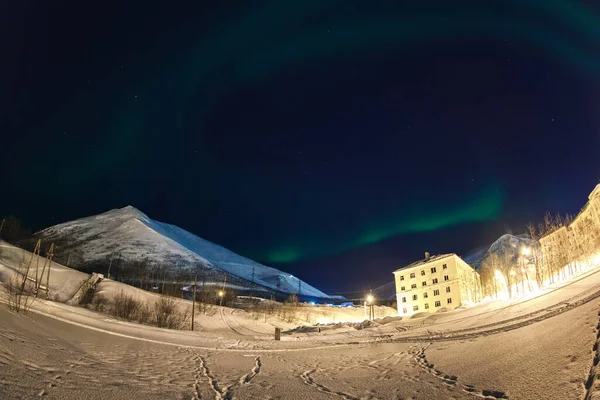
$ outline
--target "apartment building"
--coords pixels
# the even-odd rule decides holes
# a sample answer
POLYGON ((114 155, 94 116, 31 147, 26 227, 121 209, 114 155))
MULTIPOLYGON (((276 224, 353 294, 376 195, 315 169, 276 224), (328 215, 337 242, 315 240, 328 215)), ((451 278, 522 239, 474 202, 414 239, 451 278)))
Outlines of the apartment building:
POLYGON ((434 312, 444 308, 453 309, 462 305, 475 303, 481 300, 481 289, 479 274, 470 266, 454 253, 441 255, 430 256, 429 253, 425 253, 425 259, 413 263, 407 266, 394 271, 398 312, 400 316, 421 312, 434 312))

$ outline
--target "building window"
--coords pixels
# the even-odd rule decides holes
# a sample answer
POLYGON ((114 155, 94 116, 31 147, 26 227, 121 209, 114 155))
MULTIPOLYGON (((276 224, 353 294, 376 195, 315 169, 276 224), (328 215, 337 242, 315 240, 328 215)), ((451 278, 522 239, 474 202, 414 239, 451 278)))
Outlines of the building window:
POLYGON ((416 284, 412 284, 411 287, 412 289, 416 289, 417 287, 417 285, 416 284))
POLYGON ((429 309, 429 307, 428 303, 425 303, 424 305, 424 309, 429 309))
POLYGON ((440 301, 436 301, 435 303, 435 307, 440 307, 441 305, 440 301))
POLYGON ((438 296, 440 293, 438 289, 434 290, 434 296, 438 296))
POLYGON ((414 305, 416 306, 413 306, 413 311, 418 311, 418 305, 414 305))
POLYGON ((426 292, 424 292, 423 295, 424 298, 428 298, 428 293, 426 292))
POLYGON ((431 269, 431 273, 436 273, 436 267, 432 267, 431 269))
POLYGON ((448 298, 447 301, 448 304, 451 304, 452 303, 452 299, 450 298, 448 298))
POLYGON ((413 278, 415 278, 415 273, 411 273, 410 276, 411 280, 413 278))
POLYGON ((444 278, 445 281, 448 281, 449 280, 449 276, 447 275, 445 275, 444 278))
POLYGON ((437 284, 438 282, 438 278, 434 278, 432 282, 434 283, 432 284, 437 284))
POLYGON ((403 313, 406 314, 407 313, 407 309, 405 308, 403 308, 403 313))
POLYGON ((420 271, 421 276, 425 276, 425 271, 423 270, 420 271))
POLYGON ((451 288, 449 287, 450 286, 446 287, 446 292, 449 293, 451 292, 451 288))
POLYGON ((422 284, 422 286, 426 286, 426 281, 423 281, 422 284))
POLYGON ((443 264, 443 268, 444 270, 447 269, 447 264, 443 264))
POLYGON ((405 291, 405 286, 402 286, 401 289, 401 291, 405 291))
POLYGON ((416 294, 412 296, 413 301, 414 300, 418 300, 418 294, 417 296, 416 294))
POLYGON ((400 277, 400 281, 403 281, 404 280, 404 276, 402 274, 400 277))
POLYGON ((407 302, 406 301, 406 297, 403 297, 402 300, 403 303, 407 302))

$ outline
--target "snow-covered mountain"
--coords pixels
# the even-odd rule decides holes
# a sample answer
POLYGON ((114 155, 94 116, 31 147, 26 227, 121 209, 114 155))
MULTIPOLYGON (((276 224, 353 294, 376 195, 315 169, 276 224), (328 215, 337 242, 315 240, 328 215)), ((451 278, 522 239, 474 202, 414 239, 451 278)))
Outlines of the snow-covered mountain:
POLYGON ((168 265, 172 268, 190 269, 197 268, 205 268, 224 271, 229 274, 263 287, 286 293, 297 293, 300 288, 300 295, 321 298, 332 297, 289 274, 261 264, 239 255, 223 247, 210 242, 176 226, 152 220, 146 215, 132 206, 128 206, 121 209, 112 210, 105 213, 56 225, 38 232, 36 236, 41 238, 46 242, 59 242, 64 247, 76 250, 83 263, 105 262, 113 254, 119 254, 122 260, 137 261, 145 260, 156 265, 168 265))
POLYGON ((490 254, 495 254, 503 259, 506 255, 516 262, 522 247, 529 247, 534 248, 540 245, 538 242, 529 238, 526 234, 516 235, 504 234, 489 246, 481 247, 470 252, 463 258, 467 263, 475 266, 475 268, 479 270, 482 261, 490 254))

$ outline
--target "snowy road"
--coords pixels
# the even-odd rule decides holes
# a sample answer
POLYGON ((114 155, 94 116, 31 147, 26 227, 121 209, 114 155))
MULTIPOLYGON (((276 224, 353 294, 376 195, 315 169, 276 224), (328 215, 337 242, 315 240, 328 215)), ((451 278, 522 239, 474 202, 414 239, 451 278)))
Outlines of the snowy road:
POLYGON ((600 320, 600 269, 532 300, 511 303, 501 302, 484 303, 471 308, 401 320, 391 319, 361 331, 342 325, 321 331, 289 331, 279 343, 272 340, 269 324, 254 324, 242 311, 222 308, 213 319, 214 327, 201 318, 203 332, 165 330, 116 320, 83 308, 38 300, 28 315, 14 315, 0 303, 0 399, 31 398, 58 399, 316 399, 565 399, 600 398, 596 374, 600 372, 598 347, 600 320))
POLYGON ((562 313, 522 327, 504 332, 462 340, 430 342, 424 334, 421 343, 369 343, 337 347, 288 351, 282 348, 275 351, 252 349, 235 351, 203 350, 189 347, 159 344, 99 332, 34 313, 17 317, 0 306, 0 398, 95 399, 200 399, 307 399, 474 399, 479 398, 544 399, 548 398, 579 399, 583 397, 592 361, 600 301, 596 299, 562 313))

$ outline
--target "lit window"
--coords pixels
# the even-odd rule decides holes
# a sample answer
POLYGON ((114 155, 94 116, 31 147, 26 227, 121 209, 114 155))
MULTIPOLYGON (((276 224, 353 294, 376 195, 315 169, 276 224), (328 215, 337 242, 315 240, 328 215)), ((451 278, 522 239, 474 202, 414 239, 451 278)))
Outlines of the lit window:
POLYGON ((425 276, 425 271, 423 270, 420 271, 421 276, 425 276))
POLYGON ((428 293, 426 292, 422 294, 424 295, 423 296, 424 298, 428 298, 428 293))
POLYGON ((406 297, 403 297, 402 300, 403 303, 407 302, 406 301, 406 297))
POLYGON ((404 276, 402 274, 400 277, 401 282, 402 281, 404 280, 404 276))
POLYGON ((451 288, 449 287, 450 286, 446 287, 446 292, 449 293, 451 292, 451 288))
POLYGON ((413 306, 413 311, 418 311, 418 305, 414 305, 416 306, 413 306))
POLYGON ((423 281, 422 284, 422 286, 426 286, 426 281, 423 281))
POLYGON ((418 300, 418 294, 417 296, 416 294, 412 296, 413 301, 414 300, 418 300))
POLYGON ((429 309, 429 307, 428 303, 425 303, 424 305, 424 309, 429 309))
POLYGON ((431 268, 431 273, 436 273, 436 268, 434 267, 431 268))
POLYGON ((443 264, 443 269, 447 269, 447 264, 443 264))
POLYGON ((434 290, 434 296, 438 296, 440 293, 438 289, 434 290))
POLYGON ((432 284, 437 284, 438 282, 438 278, 434 278, 432 282, 434 283, 432 284))
POLYGON ((445 281, 448 281, 449 280, 449 276, 447 275, 445 275, 444 278, 445 281))
POLYGON ((406 314, 407 313, 407 309, 405 308, 403 308, 403 313, 406 314))
POLYGON ((412 284, 411 287, 413 289, 414 289, 418 286, 416 284, 412 284))
POLYGON ((450 298, 448 298, 447 301, 448 304, 451 304, 452 303, 452 299, 450 298))
POLYGON ((410 276, 411 280, 413 278, 415 278, 415 273, 411 273, 410 276))
POLYGON ((436 301, 435 303, 435 307, 440 307, 441 305, 440 301, 436 301))

